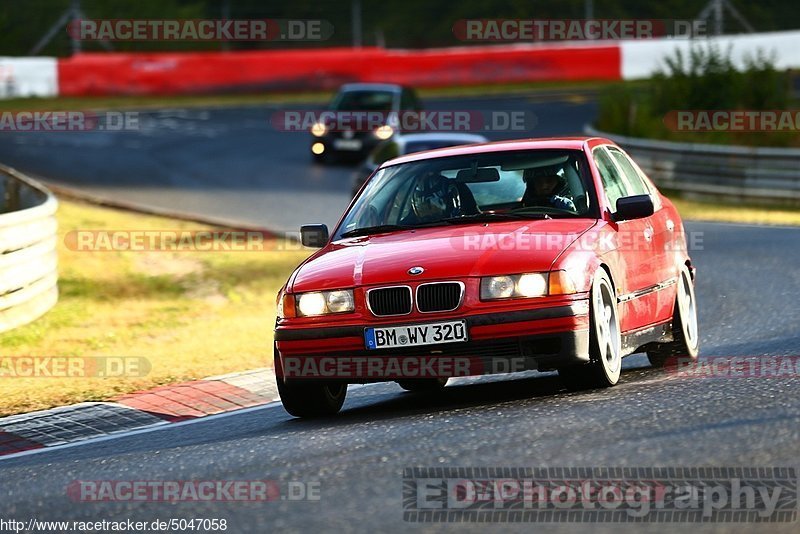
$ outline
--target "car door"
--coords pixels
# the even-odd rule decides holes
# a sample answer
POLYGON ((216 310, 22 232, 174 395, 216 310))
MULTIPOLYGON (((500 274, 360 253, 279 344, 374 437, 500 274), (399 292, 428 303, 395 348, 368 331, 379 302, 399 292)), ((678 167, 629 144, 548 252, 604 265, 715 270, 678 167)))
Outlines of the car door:
POLYGON ((620 168, 630 187, 631 194, 649 194, 654 204, 654 213, 650 218, 652 232, 654 283, 660 285, 658 303, 654 313, 654 321, 668 320, 672 315, 675 293, 674 283, 677 279, 677 267, 674 261, 672 252, 674 248, 675 221, 671 220, 669 213, 661 204, 660 198, 656 191, 652 189, 644 178, 643 173, 624 151, 616 147, 608 146, 608 150, 620 168))
MULTIPOLYGON (((658 296, 650 290, 657 280, 653 229, 651 217, 646 217, 612 223, 616 228, 618 263, 623 273, 623 280, 615 280, 620 306, 622 331, 634 330, 652 323, 653 312, 658 306, 658 296)), ((613 215, 615 214, 617 199, 638 194, 636 187, 632 185, 606 146, 602 145, 594 148, 593 157, 602 180, 604 192, 613 215)))

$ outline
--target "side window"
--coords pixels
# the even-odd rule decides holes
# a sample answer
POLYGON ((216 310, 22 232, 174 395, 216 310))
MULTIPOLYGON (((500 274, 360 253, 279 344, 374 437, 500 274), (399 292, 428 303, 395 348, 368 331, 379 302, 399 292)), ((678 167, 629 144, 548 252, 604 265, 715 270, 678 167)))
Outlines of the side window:
POLYGON ((593 150, 593 157, 599 171, 604 189, 610 205, 612 208, 612 212, 616 212, 616 203, 618 199, 628 195, 623 177, 607 152, 601 147, 593 150))
POLYGON ((650 190, 643 181, 628 157, 628 156, 619 150, 612 147, 608 149, 614 159, 622 169, 628 185, 629 195, 637 195, 650 194, 650 190))

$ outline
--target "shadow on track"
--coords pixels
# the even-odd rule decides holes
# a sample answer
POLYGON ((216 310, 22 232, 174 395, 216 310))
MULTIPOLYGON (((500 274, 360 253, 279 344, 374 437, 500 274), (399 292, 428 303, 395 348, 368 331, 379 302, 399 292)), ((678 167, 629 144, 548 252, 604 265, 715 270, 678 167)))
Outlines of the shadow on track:
POLYGON ((17 459, 9 458, 3 461, 31 465, 82 460, 90 461, 129 454, 211 445, 221 445, 239 440, 273 438, 291 434, 293 440, 302 440, 304 433, 314 434, 327 431, 340 431, 364 423, 381 423, 420 416, 442 414, 467 408, 487 408, 506 403, 530 400, 543 403, 553 399, 583 401, 594 399, 599 401, 627 393, 624 386, 665 378, 664 372, 648 367, 624 368, 619 387, 569 393, 555 374, 539 375, 497 375, 473 382, 452 384, 436 394, 403 392, 394 384, 375 385, 363 390, 353 390, 344 410, 336 416, 314 419, 297 419, 288 414, 277 404, 262 409, 231 413, 221 418, 200 419, 188 425, 166 425, 148 433, 146 438, 137 434, 95 443, 87 443, 81 447, 49 451, 42 454, 17 459))
MULTIPOLYGON (((580 398, 590 395, 601 396, 616 395, 618 390, 614 388, 605 388, 574 392, 568 391, 554 372, 553 374, 517 377, 513 375, 496 375, 489 381, 449 385, 439 392, 420 392, 416 393, 395 391, 361 395, 356 399, 351 399, 359 404, 350 408, 347 401, 342 412, 334 416, 315 419, 295 419, 287 414, 284 423, 290 430, 331 428, 373 421, 384 421, 412 416, 436 414, 460 409, 486 407, 497 404, 535 399, 545 400, 555 398, 580 398)), ((652 379, 665 376, 662 371, 648 367, 624 368, 620 384, 652 379)))

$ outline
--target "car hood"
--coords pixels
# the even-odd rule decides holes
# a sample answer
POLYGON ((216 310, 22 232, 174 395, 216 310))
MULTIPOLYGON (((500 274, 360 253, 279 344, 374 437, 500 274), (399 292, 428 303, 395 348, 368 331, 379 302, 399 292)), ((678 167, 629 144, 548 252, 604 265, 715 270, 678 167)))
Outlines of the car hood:
POLYGON ((596 223, 594 219, 546 219, 426 228, 340 240, 327 246, 300 267, 291 281, 292 291, 296 292, 437 279, 547 271, 564 249, 596 223), (407 272, 411 267, 421 267, 425 270, 421 275, 413 276, 407 272))

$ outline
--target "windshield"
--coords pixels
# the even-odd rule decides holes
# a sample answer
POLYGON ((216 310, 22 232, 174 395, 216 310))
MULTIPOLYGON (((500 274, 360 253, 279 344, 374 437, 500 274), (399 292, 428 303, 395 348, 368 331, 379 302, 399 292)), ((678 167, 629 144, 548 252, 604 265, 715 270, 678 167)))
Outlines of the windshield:
POLYGON ((391 166, 378 171, 347 213, 333 239, 410 228, 518 218, 598 217, 596 202, 591 191, 588 167, 583 152, 579 150, 531 150, 487 153, 431 159, 391 166))
POLYGON ((392 111, 395 97, 395 93, 388 91, 362 90, 353 90, 340 93, 331 105, 331 109, 338 111, 392 111))

